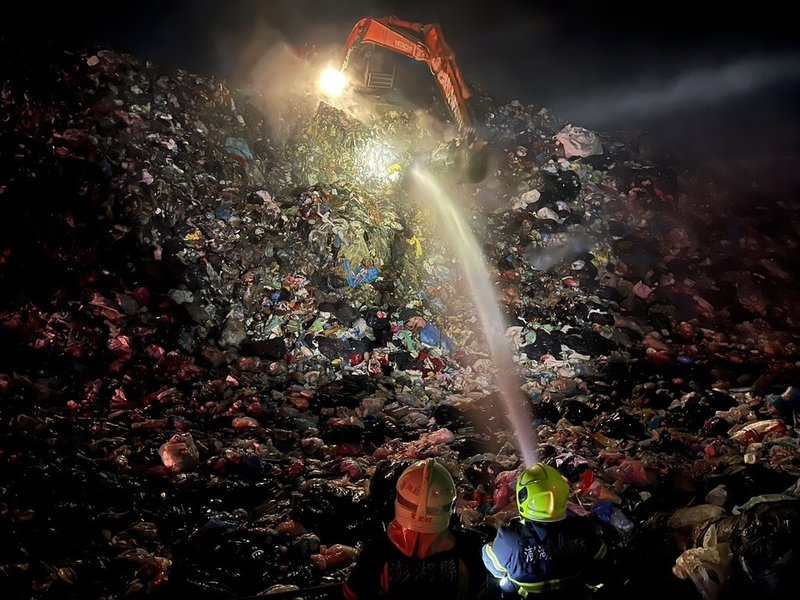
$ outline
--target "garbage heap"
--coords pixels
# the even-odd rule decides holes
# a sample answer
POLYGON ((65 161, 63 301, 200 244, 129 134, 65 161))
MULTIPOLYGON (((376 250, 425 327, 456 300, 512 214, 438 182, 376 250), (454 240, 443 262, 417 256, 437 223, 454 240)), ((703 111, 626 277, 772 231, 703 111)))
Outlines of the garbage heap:
MULTIPOLYGON (((521 461, 504 416, 490 360, 452 250, 442 242, 440 225, 406 178, 415 140, 436 141, 402 111, 367 127, 326 104, 290 139, 276 140, 248 96, 221 81, 159 67, 110 50, 76 53, 3 48, 0 99, 0 325, 0 491, 0 575, 10 598, 118 598, 187 593, 198 597, 251 595, 277 585, 309 586, 342 581, 360 546, 392 512, 393 482, 411 460, 436 455, 459 485, 458 518, 486 537, 514 514, 513 487, 521 461)), ((537 430, 541 460, 556 465, 572 485, 571 511, 600 521, 612 549, 607 582, 621 597, 658 586, 705 598, 755 589, 769 597, 787 597, 796 565, 800 464, 796 263, 798 203, 791 197, 731 194, 694 172, 648 160, 634 139, 597 134, 559 121, 545 108, 515 102, 491 105, 484 123, 494 171, 484 183, 456 188, 483 247, 537 430)))

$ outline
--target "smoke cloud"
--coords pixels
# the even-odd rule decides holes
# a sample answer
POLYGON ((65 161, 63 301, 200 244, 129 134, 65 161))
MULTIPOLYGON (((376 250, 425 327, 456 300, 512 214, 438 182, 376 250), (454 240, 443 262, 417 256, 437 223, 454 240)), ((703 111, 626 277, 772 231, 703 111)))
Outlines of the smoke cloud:
POLYGON ((578 121, 591 123, 595 127, 642 118, 651 118, 684 109, 719 104, 731 99, 753 93, 774 85, 800 82, 800 53, 750 58, 714 67, 700 68, 686 72, 669 80, 642 82, 623 90, 615 90, 582 98, 579 102, 563 104, 562 113, 578 121))

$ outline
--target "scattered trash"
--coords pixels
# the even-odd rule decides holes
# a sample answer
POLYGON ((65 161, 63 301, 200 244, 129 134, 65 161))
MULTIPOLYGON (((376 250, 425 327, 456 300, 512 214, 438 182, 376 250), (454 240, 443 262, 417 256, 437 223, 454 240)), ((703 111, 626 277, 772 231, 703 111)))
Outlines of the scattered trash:
MULTIPOLYGON (((8 549, 0 573, 10 596, 118 597, 166 589, 173 596, 233 597, 341 581, 358 545, 380 530, 399 473, 410 460, 436 455, 459 486, 458 517, 474 528, 492 529, 513 514, 514 483, 521 459, 505 420, 491 363, 455 258, 441 240, 435 217, 404 184, 414 155, 423 151, 447 161, 448 141, 401 108, 364 123, 338 108, 294 98, 285 103, 296 119, 272 137, 255 92, 249 97, 219 80, 159 67, 110 50, 38 56, 0 43, 4 83, 0 95, 0 192, 5 212, 0 227, 0 418, 6 431, 0 457, 0 529, 8 549)), ((475 91, 485 105, 487 141, 498 156, 495 178, 461 190, 501 304, 524 397, 532 406, 541 459, 558 467, 572 487, 571 508, 604 524, 611 553, 624 552, 692 581, 707 599, 742 581, 778 598, 796 573, 800 450, 796 423, 799 379, 796 313, 800 295, 795 282, 797 203, 731 202, 718 185, 688 171, 664 168, 640 154, 636 140, 605 137, 563 123, 541 106, 496 102, 475 91)))
POLYGON ((159 448, 159 454, 165 467, 177 473, 188 471, 194 469, 198 464, 200 455, 190 433, 178 433, 173 436, 159 448))
POLYGON ((732 554, 728 543, 717 543, 716 527, 712 524, 704 534, 701 547, 687 550, 679 556, 673 569, 674 574, 683 579, 690 578, 702 596, 704 600, 716 600, 720 588, 730 576, 732 554))
POLYGON ((574 126, 570 124, 565 126, 561 131, 554 136, 557 141, 563 145, 566 158, 577 157, 583 158, 604 153, 602 145, 597 134, 584 128, 574 126))

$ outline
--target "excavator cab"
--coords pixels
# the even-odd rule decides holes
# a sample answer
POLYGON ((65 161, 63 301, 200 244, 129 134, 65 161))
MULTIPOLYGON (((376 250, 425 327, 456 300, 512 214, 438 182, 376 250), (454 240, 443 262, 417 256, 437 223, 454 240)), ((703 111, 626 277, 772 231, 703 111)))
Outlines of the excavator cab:
POLYGON ((447 121, 449 117, 449 110, 431 76, 429 70, 426 66, 385 48, 371 44, 362 44, 362 50, 349 64, 347 75, 351 88, 357 95, 368 98, 372 108, 379 113, 390 112, 399 109, 411 111, 421 110, 442 121, 447 121))
POLYGON ((372 92, 383 92, 394 90, 397 70, 393 61, 387 61, 383 53, 371 52, 367 58, 364 70, 363 85, 366 89, 372 92))

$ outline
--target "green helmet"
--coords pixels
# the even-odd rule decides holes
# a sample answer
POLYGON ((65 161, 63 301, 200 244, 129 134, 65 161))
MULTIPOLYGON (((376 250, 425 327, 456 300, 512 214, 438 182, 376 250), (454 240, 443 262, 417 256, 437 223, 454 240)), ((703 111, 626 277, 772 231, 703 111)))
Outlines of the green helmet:
POLYGON ((524 470, 518 477, 516 487, 517 506, 521 516, 526 519, 541 522, 550 522, 562 520, 566 517, 566 506, 570 491, 569 485, 555 468, 541 463, 537 464, 524 470))

